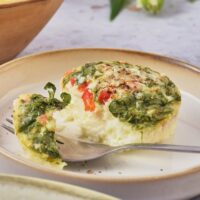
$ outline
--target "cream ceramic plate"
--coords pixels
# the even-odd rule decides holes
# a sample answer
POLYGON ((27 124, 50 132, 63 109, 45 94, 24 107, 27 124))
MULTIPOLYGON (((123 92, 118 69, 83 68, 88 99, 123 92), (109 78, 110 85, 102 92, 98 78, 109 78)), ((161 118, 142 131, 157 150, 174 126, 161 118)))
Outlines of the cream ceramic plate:
POLYGON ((41 180, 43 179, 28 178, 20 176, 11 176, 3 174, 0 174, 0 199, 3 200, 27 200, 25 199, 34 200, 42 199, 55 200, 90 200, 116 200, 118 199, 104 194, 74 186, 67 184, 62 184, 57 182, 49 181, 41 180))
MULTIPOLYGON (((15 137, 1 129, 0 151, 5 155, 17 161, 46 173, 55 174, 68 181, 71 180, 81 185, 90 187, 127 199, 133 194, 138 199, 158 199, 165 194, 168 195, 166 199, 189 197, 198 194, 200 182, 200 155, 194 154, 163 152, 144 151, 130 152, 108 156, 99 160, 90 162, 85 165, 81 164, 71 164, 64 170, 55 170, 32 162, 24 155, 20 148, 15 137), (189 180, 191 184, 186 184, 189 180), (186 186, 187 190, 182 189, 186 186)), ((1 66, 0 71, 0 83, 1 87, 0 94, 0 122, 5 121, 5 118, 10 112, 13 99, 19 94, 25 92, 41 92, 44 85, 48 80, 57 83, 64 72, 69 68, 88 62, 103 60, 123 60, 135 64, 148 66, 156 70, 166 74, 178 85, 182 92, 183 99, 177 126, 176 135, 174 143, 179 144, 196 145, 200 145, 200 89, 199 85, 200 81, 200 70, 188 64, 161 56, 139 52, 120 50, 96 49, 78 49, 74 50, 64 50, 35 55, 15 60, 1 66)))

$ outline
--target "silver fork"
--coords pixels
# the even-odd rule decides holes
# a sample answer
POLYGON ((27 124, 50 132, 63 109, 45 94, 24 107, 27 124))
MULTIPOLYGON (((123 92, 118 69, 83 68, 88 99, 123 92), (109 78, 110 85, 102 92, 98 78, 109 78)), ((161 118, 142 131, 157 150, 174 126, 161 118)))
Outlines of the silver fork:
MULTIPOLYGON (((55 137, 57 144, 59 153, 63 161, 72 162, 78 162, 96 159, 106 155, 110 154, 129 149, 138 150, 147 150, 168 151, 178 152, 189 153, 200 153, 200 146, 187 146, 183 145, 161 144, 130 144, 119 146, 112 146, 101 144, 91 143, 77 139, 66 137, 56 134, 55 133, 55 137)), ((5 123, 1 124, 2 127, 8 131, 14 134, 14 130, 12 126, 11 128, 12 123, 12 119, 6 119, 6 121, 11 125, 6 125, 5 123)))

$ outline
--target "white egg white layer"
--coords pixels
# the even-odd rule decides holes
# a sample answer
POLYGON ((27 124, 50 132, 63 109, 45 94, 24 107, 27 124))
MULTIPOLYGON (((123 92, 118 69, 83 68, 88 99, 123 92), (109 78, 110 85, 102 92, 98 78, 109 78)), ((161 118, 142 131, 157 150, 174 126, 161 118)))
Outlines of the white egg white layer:
POLYGON ((53 116, 56 122, 56 132, 69 137, 80 138, 91 142, 108 144, 114 146, 126 144, 131 143, 159 143, 164 141, 170 138, 173 134, 176 122, 176 116, 172 116, 170 120, 162 121, 160 123, 153 127, 145 129, 141 131, 134 128, 130 123, 121 121, 117 118, 112 115, 108 109, 109 101, 103 106, 96 104, 96 108, 94 112, 86 112, 84 106, 81 95, 76 86, 72 87, 68 84, 66 87, 72 98, 71 103, 64 109, 60 111, 56 111, 53 116))

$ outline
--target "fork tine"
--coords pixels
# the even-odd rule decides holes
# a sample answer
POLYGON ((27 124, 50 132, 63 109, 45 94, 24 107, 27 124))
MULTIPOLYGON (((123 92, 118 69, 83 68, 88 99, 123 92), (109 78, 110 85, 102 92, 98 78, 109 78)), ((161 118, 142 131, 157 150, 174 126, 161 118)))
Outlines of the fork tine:
POLYGON ((13 124, 13 121, 11 119, 7 118, 6 117, 6 121, 10 123, 11 124, 13 124))
POLYGON ((15 133, 13 128, 9 126, 8 126, 5 124, 1 124, 2 127, 13 134, 15 133))

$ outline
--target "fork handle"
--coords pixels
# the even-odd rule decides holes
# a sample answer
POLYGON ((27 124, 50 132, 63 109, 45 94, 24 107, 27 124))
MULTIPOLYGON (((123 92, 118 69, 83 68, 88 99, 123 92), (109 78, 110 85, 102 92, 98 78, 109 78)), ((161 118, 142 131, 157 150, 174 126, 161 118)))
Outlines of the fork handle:
POLYGON ((200 153, 200 146, 193 146, 179 145, 163 144, 130 144, 126 145, 113 148, 114 151, 118 150, 129 149, 139 149, 150 150, 167 151, 179 152, 188 153, 200 153))

